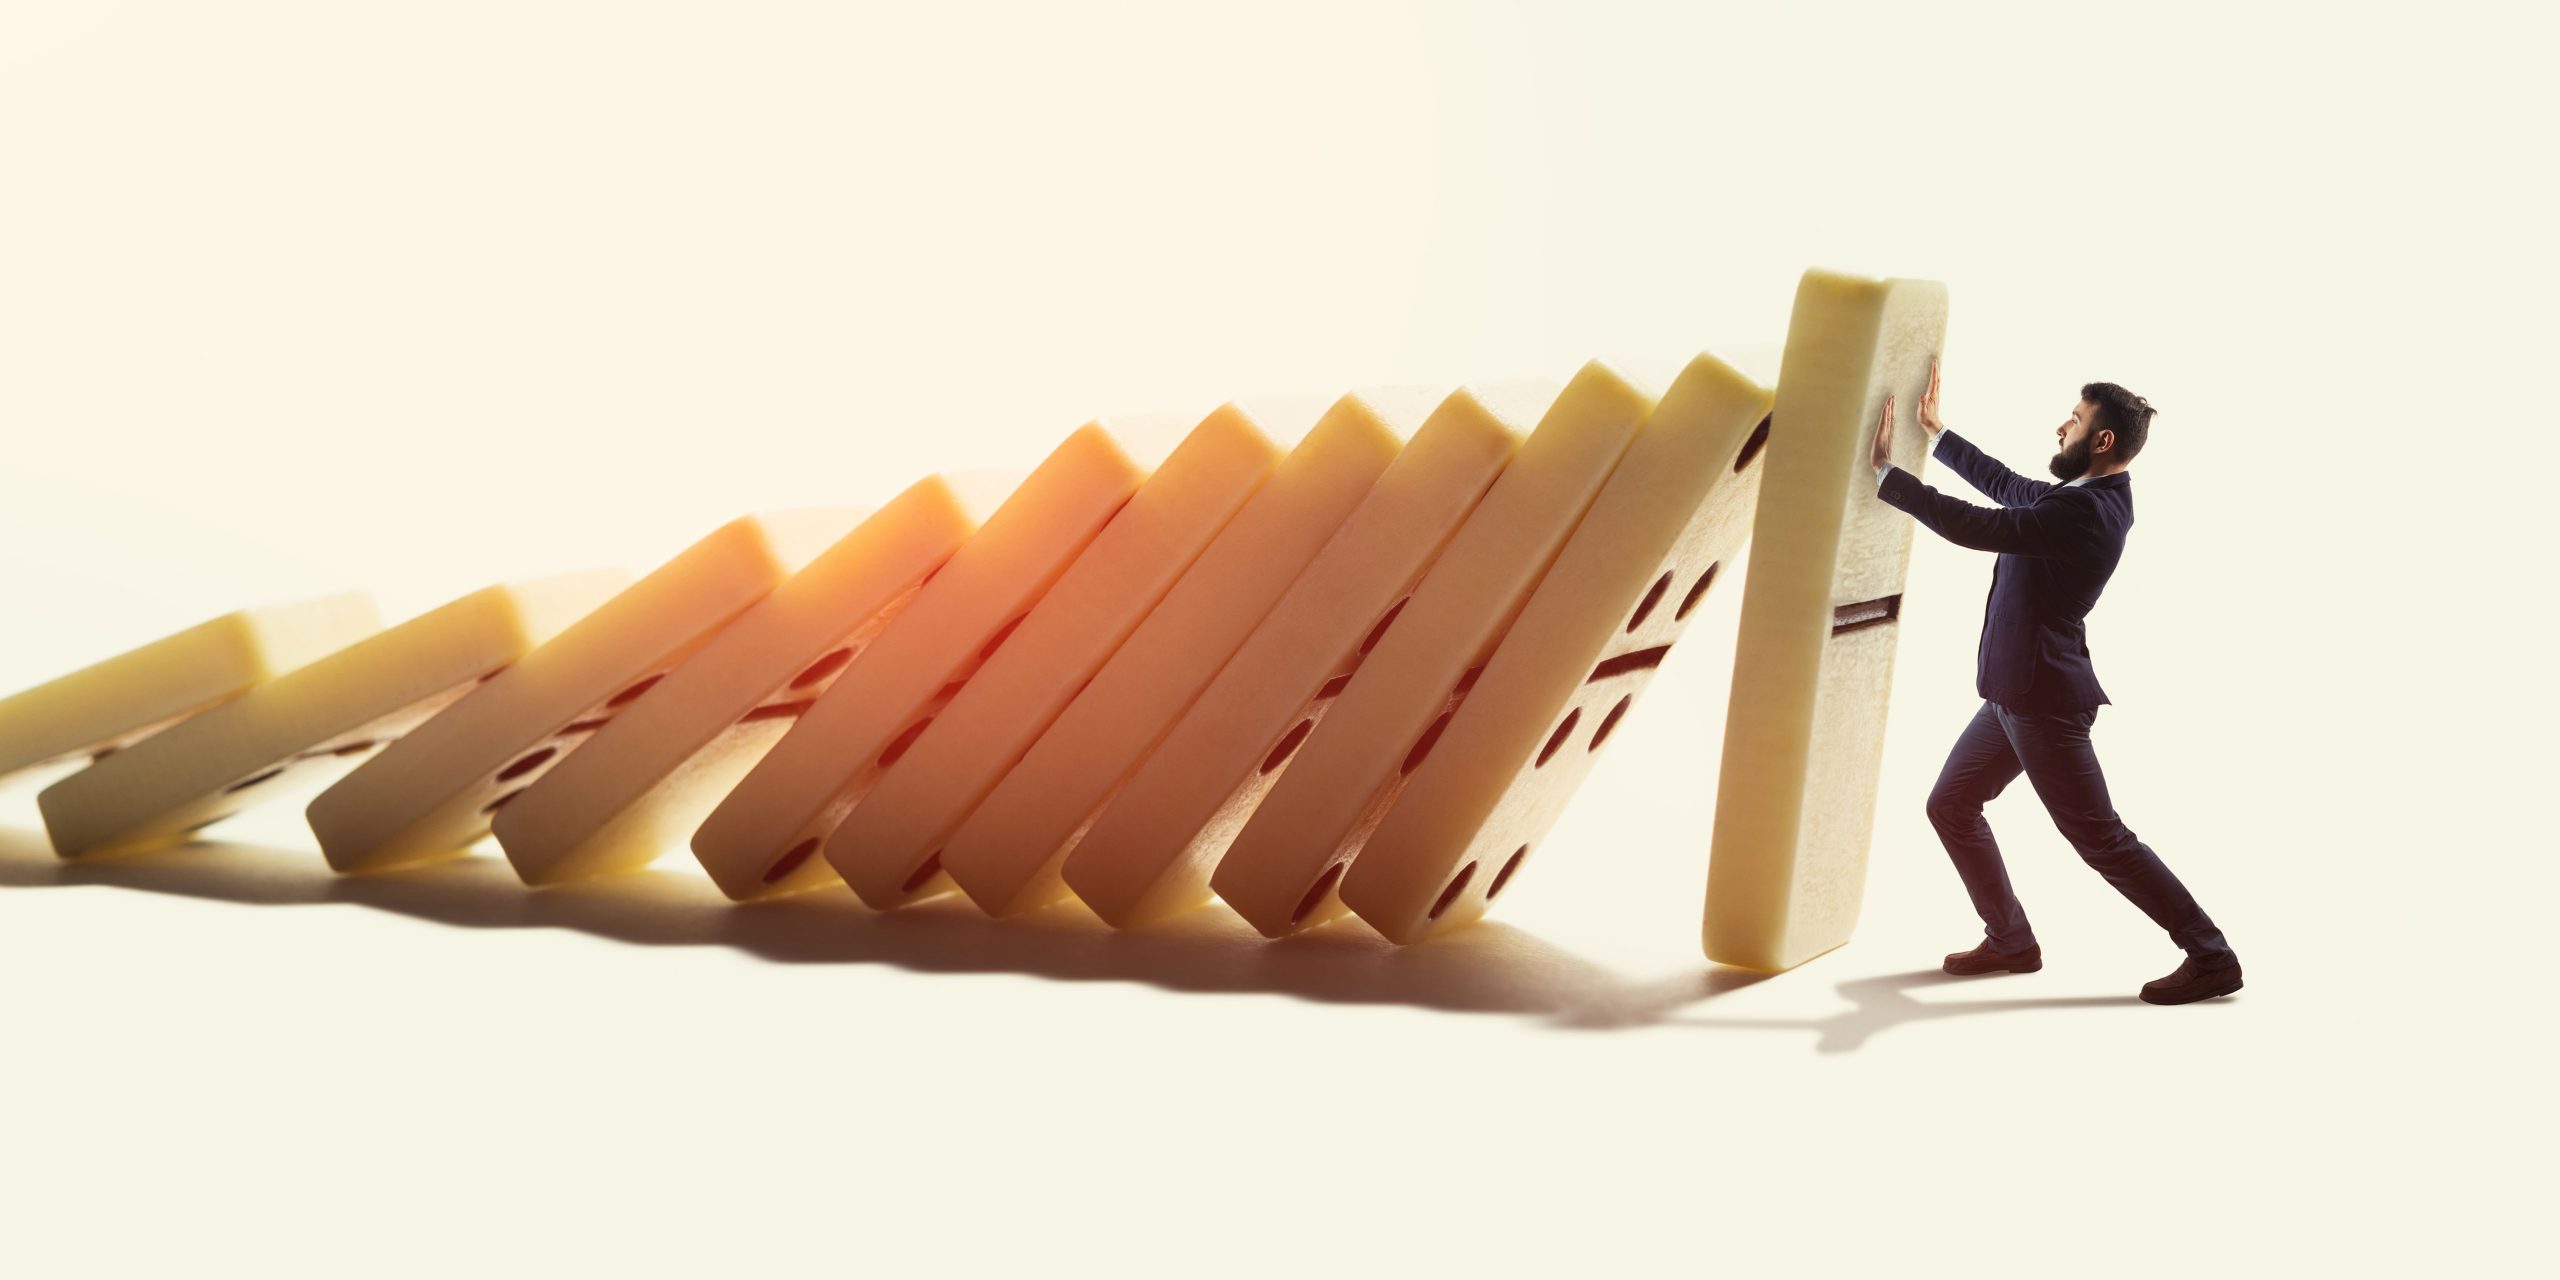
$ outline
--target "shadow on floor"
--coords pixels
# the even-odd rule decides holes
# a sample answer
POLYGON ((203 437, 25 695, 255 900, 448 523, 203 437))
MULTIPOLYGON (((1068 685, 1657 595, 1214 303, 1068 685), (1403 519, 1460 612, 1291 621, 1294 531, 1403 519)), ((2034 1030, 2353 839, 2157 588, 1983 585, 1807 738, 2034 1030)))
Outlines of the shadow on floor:
POLYGON ((1490 920, 1411 948, 1393 946, 1350 919, 1280 942, 1264 939, 1231 913, 1206 908, 1143 930, 1115 932, 1074 902, 1003 922, 986 918, 955 895, 888 913, 872 912, 847 894, 822 892, 755 904, 733 904, 702 876, 652 870, 531 891, 496 857, 473 857, 396 873, 335 876, 310 852, 214 841, 97 862, 63 863, 39 833, 0 827, 0 889, 101 886, 260 906, 355 905, 461 928, 560 928, 643 946, 723 946, 779 964, 882 964, 925 973, 1011 973, 1061 981, 1129 981, 1182 992, 1279 994, 1317 1002, 1402 1005, 1456 1012, 1528 1015, 1565 1028, 1600 1030, 1661 1024, 1816 1032, 1818 1053, 1849 1053, 1894 1025, 1981 1013, 2138 1004, 2131 996, 1950 1001, 1913 999, 1913 990, 1961 981, 1934 969, 1854 979, 1836 984, 1852 1008, 1819 1020, 1675 1017, 1693 1006, 1773 976, 1719 965, 1669 979, 1638 982, 1512 926, 1490 920))
POLYGON ((400 872, 335 876, 311 852, 213 841, 96 862, 63 863, 39 833, 0 827, 0 889, 100 886, 262 906, 356 905, 463 928, 562 928, 644 946, 724 946, 782 964, 884 964, 924 973, 1018 973, 1060 981, 1130 981, 1185 992, 1280 994, 1320 1002, 1400 1004, 1440 1010, 1539 1016, 1566 1027, 1600 1029, 1657 1023, 1677 1010, 1758 981, 1767 975, 1720 967, 1661 981, 1635 981, 1504 923, 1486 921, 1424 945, 1398 948, 1349 919, 1275 944, 1226 911, 1204 909, 1144 930, 1115 932, 1074 902, 1006 921, 989 920, 955 895, 887 913, 872 912, 847 894, 819 892, 768 902, 735 905, 702 876, 654 870, 529 891, 500 858, 474 857, 400 872))
POLYGON ((1988 1013, 2096 1007, 2135 1007, 2143 1004, 2136 996, 2114 996, 1944 1000, 1921 1001, 1909 993, 1932 987, 1979 982, 1984 979, 1950 975, 1936 968, 1850 980, 1837 984, 1837 990, 1853 1007, 1820 1019, 1751 1019, 1692 1017, 1669 1019, 1678 1025, 1731 1029, 1778 1029, 1816 1032, 1816 1052, 1831 1054, 1854 1052, 1884 1030, 1911 1023, 1988 1013))

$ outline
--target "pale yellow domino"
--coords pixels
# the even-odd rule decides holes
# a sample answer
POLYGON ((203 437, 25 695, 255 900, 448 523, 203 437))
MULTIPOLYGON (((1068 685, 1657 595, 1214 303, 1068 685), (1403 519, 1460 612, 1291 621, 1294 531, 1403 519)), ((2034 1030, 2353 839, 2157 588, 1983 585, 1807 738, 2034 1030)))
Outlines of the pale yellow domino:
POLYGON ((624 573, 602 571, 486 588, 376 634, 258 686, 98 761, 44 790, 37 799, 53 846, 65 859, 159 846, 257 804, 285 778, 342 772, 359 757, 408 731, 608 598, 629 581, 624 573))
POLYGON ((1398 611, 1400 606, 1518 449, 1521 438, 1557 395, 1552 382, 1521 380, 1459 389, 1443 399, 1263 620, 1076 839, 1062 870, 1066 885, 1107 923, 1128 929, 1192 908, 1207 900, 1210 870, 1398 611))
POLYGON ((1389 939, 1407 944, 1481 916, 1548 831, 1751 527, 1772 394, 1712 355, 1700 355, 1674 380, 1422 762, 1416 767, 1340 882, 1342 902, 1389 939))
POLYGON ((0 776, 80 755, 101 755, 140 740, 174 722, 374 633, 381 625, 374 601, 365 593, 344 593, 226 614, 0 700, 0 776))
POLYGON ((1716 962, 1760 970, 1787 969, 1847 942, 1860 907, 1913 521, 1878 500, 1870 452, 1887 392, 1900 392, 1893 451, 1914 468, 1925 448, 1911 418, 1944 333, 1948 295, 1936 281, 1867 279, 1812 269, 1801 280, 1786 341, 1743 595, 1715 818, 1703 933, 1704 951, 1716 962))
POLYGON ((744 517, 726 524, 610 599, 356 768, 313 800, 305 813, 330 866, 339 871, 375 870, 455 855, 486 835, 494 813, 724 625, 856 523, 863 512, 821 508, 744 517))
POLYGON ((1096 421, 1077 430, 1034 469, 863 652, 716 806, 690 841, 693 852, 723 892, 740 901, 833 883, 836 872, 817 853, 826 837, 890 762, 902 754, 990 652, 996 649, 1147 476, 1147 469, 1109 425, 1096 421))
POLYGON ((1269 477, 1283 452, 1250 414, 1229 403, 1209 415, 1171 452, 986 662, 849 812, 822 847, 827 861, 866 904, 882 910, 928 897, 953 887, 940 857, 946 841, 1269 477))
POLYGON ((999 479, 934 475, 908 488, 748 610, 494 816, 492 831, 518 875, 530 884, 551 883, 635 868, 686 840, 715 805, 911 600, 924 582, 973 532, 988 501, 1010 486, 999 479))
POLYGON ((1341 915, 1339 879, 1411 770, 1427 756, 1435 738, 1653 408, 1655 397, 1603 362, 1593 361, 1576 374, 1429 572, 1226 852, 1210 883, 1219 896, 1264 935, 1278 938, 1341 915))
POLYGON ((1079 832, 1154 743, 1167 731, 1367 494, 1437 399, 1423 391, 1347 395, 1330 407, 1103 667, 951 836, 943 848, 942 865, 979 908, 1004 916, 1044 905, 1065 894, 1058 870, 1079 832))

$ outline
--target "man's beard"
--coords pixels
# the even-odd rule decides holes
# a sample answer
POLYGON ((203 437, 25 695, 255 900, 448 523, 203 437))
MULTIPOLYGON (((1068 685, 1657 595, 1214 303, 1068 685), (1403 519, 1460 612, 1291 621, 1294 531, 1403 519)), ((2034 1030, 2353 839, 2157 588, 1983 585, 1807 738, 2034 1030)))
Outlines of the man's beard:
POLYGON ((2080 478, 2092 468, 2091 438, 2084 434, 2077 443, 2066 445, 2049 460, 2048 466, 2051 473, 2060 481, 2067 482, 2080 478))

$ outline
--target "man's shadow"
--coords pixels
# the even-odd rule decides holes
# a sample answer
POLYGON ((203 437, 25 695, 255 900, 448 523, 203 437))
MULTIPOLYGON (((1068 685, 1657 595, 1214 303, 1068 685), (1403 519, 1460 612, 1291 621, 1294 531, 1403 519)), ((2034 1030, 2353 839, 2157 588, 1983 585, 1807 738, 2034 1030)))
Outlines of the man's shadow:
MULTIPOLYGON (((0 827, 0 889, 102 886, 259 906, 355 905, 462 928, 561 928, 641 946, 726 946, 777 964, 884 964, 924 973, 1015 973, 1062 981, 1130 981, 1185 993, 1274 993, 1317 1002, 1406 1005, 1450 1012, 1528 1015, 1563 1028, 1602 1030, 1659 1024, 1693 1006, 1772 976, 1718 965, 1663 980, 1634 980, 1507 924, 1486 920, 1420 945, 1399 948, 1348 919, 1284 941, 1266 940, 1230 912, 1204 908, 1141 930, 1116 931, 1074 902, 1003 921, 986 918, 954 895, 891 912, 873 912, 848 895, 823 891, 749 905, 730 902, 703 876, 655 870, 528 890, 497 857, 473 857, 397 872, 342 877, 309 852, 232 842, 201 841, 154 853, 65 864, 38 833, 0 827)), ((1683 1019, 1691 1024, 1824 1030, 1821 1051, 1844 1052, 1896 1022, 1978 1011, 2120 1003, 2109 999, 1923 1005, 1899 993, 1935 974, 1909 974, 1840 983, 1857 1010, 1821 1021, 1683 1019)))
POLYGON ((1911 991, 1971 981, 1935 968, 1856 979, 1840 983, 1836 989, 1853 1007, 1821 1019, 1753 1019, 1686 1017, 1674 1019, 1680 1025, 1732 1029, 1802 1030, 1817 1032, 1815 1051, 1826 1054, 1852 1053, 1881 1031, 1910 1023, 1991 1012, 2045 1009, 2136 1006, 2142 1002, 2134 996, 2059 997, 1948 1001, 1923 1001, 1912 998, 1911 991))

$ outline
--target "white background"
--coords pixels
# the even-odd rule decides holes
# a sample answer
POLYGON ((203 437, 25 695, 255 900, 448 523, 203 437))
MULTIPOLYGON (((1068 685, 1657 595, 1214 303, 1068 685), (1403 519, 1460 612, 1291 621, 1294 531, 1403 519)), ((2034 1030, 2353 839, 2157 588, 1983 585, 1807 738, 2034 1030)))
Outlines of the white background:
POLYGON ((875 918, 839 894, 734 910, 686 867, 536 896, 487 857, 413 876, 331 883, 290 805, 221 829, 240 843, 66 873, 42 844, 29 783, 0 792, 0 1269, 13 1275, 936 1268, 1284 1273, 1470 1262, 1498 1272, 1788 1270, 1962 1275, 2527 1269, 2549 1206, 2550 573, 2543 549, 2551 349, 2549 22, 2518 6, 1408 5, 5 4, 0 48, 0 689, 23 686, 240 604, 363 585, 401 616, 488 581, 607 562, 642 568, 743 510, 876 499, 934 468, 1028 461, 1091 415, 1368 384, 1567 374, 1585 358, 1727 351, 1771 377, 1796 277, 1808 265, 1949 282, 1946 419, 2030 475, 2085 380, 2122 381, 2157 404, 2129 549, 2089 631, 2111 697, 2094 730, 2119 810, 2222 922, 2248 967, 2239 998, 2166 1010, 2129 999, 2178 954, 2072 854, 2021 782, 1989 809, 2049 960, 2042 974, 1948 983, 1933 968, 1980 933, 1921 804, 1966 716, 1988 558, 1921 535, 1911 571, 1865 918, 1849 948, 1758 984, 1704 965, 1695 943, 1739 580, 1720 589, 1504 910, 1461 935, 1397 953, 1352 923, 1275 947, 1216 909, 1147 935, 1110 936, 1073 907, 999 926, 950 904, 875 918))

